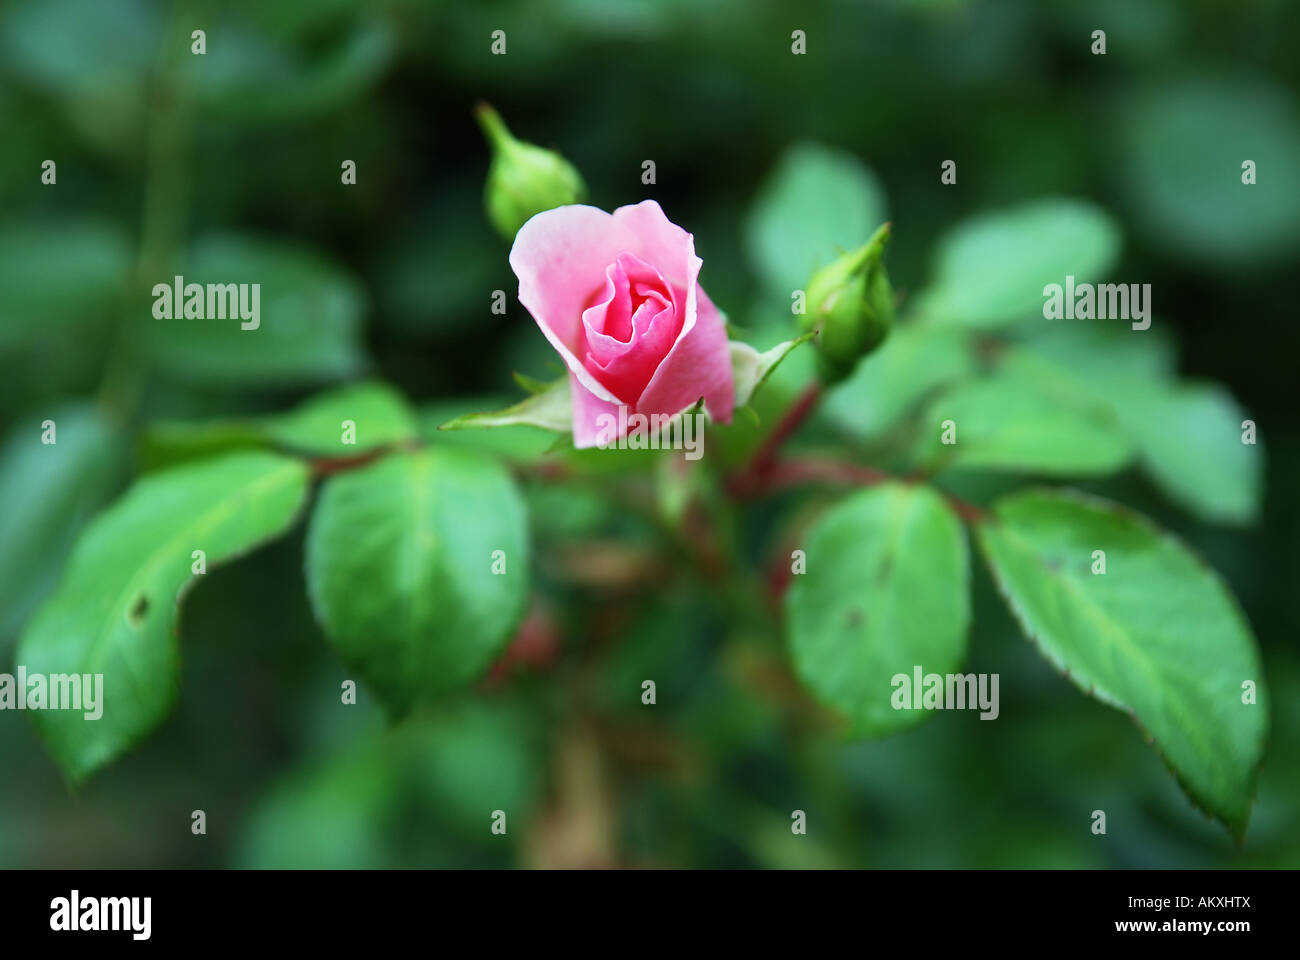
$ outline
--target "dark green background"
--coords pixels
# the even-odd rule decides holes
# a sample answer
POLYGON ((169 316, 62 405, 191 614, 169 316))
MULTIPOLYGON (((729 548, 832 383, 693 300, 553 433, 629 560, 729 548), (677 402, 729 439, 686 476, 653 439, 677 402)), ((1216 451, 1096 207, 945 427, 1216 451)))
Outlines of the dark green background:
MULTIPOLYGON (((512 394, 511 369, 544 375, 549 349, 513 296, 507 317, 489 313, 491 290, 515 291, 506 251, 481 214, 487 154, 471 115, 478 99, 493 103, 520 137, 560 149, 585 175, 595 204, 607 208, 652 197, 696 237, 706 289, 736 322, 761 325, 787 306, 760 299, 742 249, 742 221, 761 180, 790 142, 812 139, 856 153, 884 182, 895 232, 888 265, 896 288, 919 286, 936 236, 966 214, 1052 193, 1090 197, 1120 220, 1127 240, 1116 278, 1153 284, 1157 322, 1178 337, 1183 374, 1225 382, 1258 423, 1268 459, 1263 519, 1244 531, 1197 524, 1132 474, 1093 486, 1152 515, 1201 550, 1237 592, 1263 648, 1274 716, 1258 802, 1244 848, 1194 811, 1127 717, 1083 696, 1032 652, 979 572, 969 670, 1002 674, 1000 720, 948 712, 887 741, 837 744, 751 652, 780 651, 771 612, 754 597, 751 623, 725 614, 688 574, 619 595, 581 585, 562 568, 564 545, 642 541, 649 535, 599 497, 531 486, 540 587, 564 643, 560 661, 386 732, 374 706, 337 704, 343 670, 324 643, 304 598, 300 533, 208 578, 182 611, 183 671, 177 710, 159 733, 71 796, 23 716, 0 713, 0 866, 487 865, 583 862, 679 866, 924 866, 1143 867, 1300 865, 1297 507, 1295 276, 1300 225, 1282 208, 1269 232, 1243 228, 1227 190, 1168 195, 1168 185, 1197 180, 1211 146, 1242 136, 1241 157, 1295 157, 1300 9, 1283 2, 732 2, 552 0, 546 4, 336 0, 171 4, 134 0, 10 2, 0 15, 0 226, 21 239, 28 226, 91 216, 116 228, 135 257, 152 208, 163 250, 219 228, 314 248, 355 280, 365 299, 363 345, 353 371, 387 377, 416 401, 512 394), (643 676, 659 677, 660 703, 650 720, 636 698, 643 676), (188 33, 205 28, 210 60, 197 75, 188 33), (508 808, 510 836, 489 836, 488 813, 508 808), (789 810, 807 810, 810 835, 790 837, 789 810), (958 160, 958 184, 939 186, 939 163, 958 160), (207 811, 208 836, 190 835, 190 810, 207 811), (58 161, 58 186, 39 184, 40 162, 58 161), (507 31, 508 55, 489 55, 491 30, 507 31), (1108 55, 1090 55, 1091 30, 1107 30, 1108 55), (340 186, 341 160, 357 161, 358 185, 340 186), (1192 137, 1161 133, 1178 116, 1191 118, 1192 137), (1089 833, 1092 810, 1108 812, 1108 836, 1089 833), (808 32, 807 56, 789 53, 794 28, 808 32), (657 185, 641 186, 643 160, 657 162, 657 185), (573 837, 590 824, 611 843, 573 837)), ((76 330, 27 324, 0 288, 0 404, 7 431, 28 430, 66 397, 114 398, 111 332, 148 310, 139 300, 76 330)), ((128 421, 278 409, 328 383, 192 384, 160 370, 136 370, 128 421)), ((67 251, 55 284, 77 291, 93 267, 67 251)), ((745 540, 761 565, 770 517, 761 511, 745 540)), ((1260 165, 1260 180, 1289 178, 1294 198, 1300 166, 1260 165)), ((52 532, 31 562, 50 563, 65 548, 52 532)), ((14 625, 0 639, 0 663, 11 669, 14 625)))

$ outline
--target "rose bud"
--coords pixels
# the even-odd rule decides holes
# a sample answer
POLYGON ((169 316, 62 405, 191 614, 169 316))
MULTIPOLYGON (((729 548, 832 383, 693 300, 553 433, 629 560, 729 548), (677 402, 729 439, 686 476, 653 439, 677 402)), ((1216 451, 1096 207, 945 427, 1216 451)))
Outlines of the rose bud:
POLYGON ((821 377, 826 384, 834 383, 850 375, 860 359, 873 351, 883 342, 893 324, 894 310, 893 293, 883 263, 883 252, 890 235, 890 224, 883 224, 865 245, 846 254, 814 274, 808 284, 807 296, 808 310, 801 322, 804 330, 820 329, 818 343, 821 377))
POLYGON ((656 201, 649 200, 608 213, 587 205, 564 206, 534 215, 518 232, 508 260, 519 281, 519 298, 567 366, 571 388, 574 445, 580 448, 605 445, 612 424, 621 431, 631 415, 672 417, 701 400, 713 421, 730 423, 735 399, 729 346, 723 317, 698 283, 702 261, 695 253, 693 236, 669 221, 656 201))
POLYGON ((533 215, 560 206, 579 202, 586 197, 586 186, 576 168, 557 153, 516 139, 510 132, 497 112, 485 103, 476 108, 476 116, 492 149, 492 157, 485 188, 485 206, 490 223, 508 240, 513 239, 520 227, 533 215))

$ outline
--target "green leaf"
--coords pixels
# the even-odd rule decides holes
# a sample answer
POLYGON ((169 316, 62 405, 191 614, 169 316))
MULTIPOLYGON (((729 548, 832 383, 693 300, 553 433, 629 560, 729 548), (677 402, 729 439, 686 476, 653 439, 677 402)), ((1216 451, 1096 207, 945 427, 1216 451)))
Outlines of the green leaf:
POLYGON ((1084 333, 1074 326, 1075 333, 1058 332, 1005 352, 999 369, 1018 378, 1033 379, 1041 389, 1063 395, 1084 396, 1110 410, 1135 447, 1143 468, 1170 498, 1208 522, 1251 523, 1258 513, 1263 488, 1261 445, 1242 444, 1242 424, 1247 415, 1227 390, 1215 384, 1175 382, 1173 349, 1165 338, 1142 332, 1084 333))
POLYGON ((542 760, 546 755, 543 727, 511 700, 470 698, 363 737, 293 770, 272 787, 250 812, 236 846, 235 863, 243 869, 362 869, 380 867, 417 867, 452 859, 466 842, 506 856, 512 835, 522 834, 544 789, 542 760), (479 828, 495 808, 507 811, 510 829, 504 838, 479 828))
POLYGON ((1166 333, 1157 327, 1142 331, 1134 331, 1126 325, 1118 327, 1101 322, 1050 321, 1023 331, 1028 335, 999 355, 998 368, 1016 368, 1017 372, 1036 373, 1046 383, 1067 382, 1071 389, 1089 392, 1098 399, 1112 398, 1117 390, 1124 391, 1132 385, 1171 381, 1176 374, 1177 360, 1174 344, 1166 333))
POLYGON ((356 456, 369 451, 414 439, 419 433, 416 415, 399 392, 381 381, 365 381, 313 396, 289 412, 247 418, 200 421, 156 421, 148 426, 141 440, 140 463, 145 471, 236 449, 274 448, 307 456, 356 456), (343 424, 350 420, 352 432, 345 434, 343 424), (344 443, 345 436, 353 442, 344 443))
POLYGON ((501 838, 479 828, 493 809, 506 810, 511 823, 526 824, 542 793, 544 778, 541 759, 548 754, 534 717, 510 701, 464 698, 409 727, 410 753, 405 766, 414 775, 425 810, 436 810, 439 818, 459 837, 490 845, 501 838))
POLYGON ((488 452, 515 462, 531 463, 542 459, 557 441, 555 432, 527 425, 499 427, 493 429, 439 430, 441 425, 473 411, 492 406, 495 401, 491 398, 475 398, 456 397, 421 406, 418 413, 421 435, 430 442, 440 445, 466 446, 488 452))
POLYGON ((879 735, 913 725, 924 718, 922 710, 894 709, 892 678, 901 673, 911 679, 918 664, 925 673, 953 673, 965 659, 969 611, 968 565, 964 533, 937 493, 927 487, 891 484, 857 492, 825 513, 808 533, 806 550, 807 572, 796 576, 784 600, 792 655, 798 676, 820 700, 849 717, 857 735, 879 735))
POLYGON ((545 392, 552 387, 552 383, 522 373, 515 370, 512 374, 513 378, 518 385, 531 395, 545 392))
POLYGON ((312 519, 307 542, 307 574, 310 597, 318 619, 345 661, 363 675, 394 714, 478 678, 502 649, 525 610, 529 579, 529 551, 524 503, 507 472, 495 462, 468 450, 442 447, 387 457, 374 465, 334 476, 325 485, 312 519), (505 573, 493 572, 497 562, 505 563, 505 573))
POLYGON ((1300 235, 1300 191, 1296 190, 1295 172, 1300 169, 1300 115, 1288 90, 1273 81, 1241 75, 1219 76, 1212 74, 1174 79, 1147 88, 1126 91, 1117 113, 1116 133, 1117 169, 1133 210, 1132 221, 1163 248, 1199 264, 1221 269, 1251 268, 1291 258, 1300 235), (1243 184, 1243 161, 1255 162, 1256 183, 1243 184))
POLYGON ((1043 654, 1079 688, 1108 704, 1129 712, 1154 742, 1192 800, 1242 837, 1247 823, 1268 723, 1268 705, 1257 647, 1247 621, 1227 587, 1194 553, 1145 519, 1104 501, 1063 491, 1030 490, 997 502, 991 518, 978 526, 978 537, 1000 588, 1023 629, 1043 654), (1258 703, 1242 703, 1244 682, 1255 684, 1258 703), (1095 550, 1105 551, 1105 574, 1093 574, 1095 550))
POLYGON ((812 331, 797 338, 783 342, 761 353, 747 343, 739 341, 730 341, 729 345, 735 392, 735 407, 740 408, 749 403, 753 396, 791 351, 814 336, 812 331))
POLYGON ((917 297, 917 316, 947 324, 981 328, 995 327, 1043 316, 1044 286, 1053 283, 1064 284, 1068 274, 1078 283, 1097 281, 1106 275, 1117 259, 1121 238, 1119 228, 1109 216, 1088 202, 1060 198, 1039 200, 1002 211, 983 214, 962 222, 940 239, 933 282, 917 297))
POLYGON ((414 412, 396 389, 383 382, 371 381, 347 386, 309 399, 292 411, 265 419, 265 429, 270 440, 280 448, 313 455, 353 455, 414 439, 419 432, 414 412), (353 443, 344 443, 343 423, 349 421, 354 429, 353 443))
POLYGON ((873 438, 893 426, 934 390, 973 372, 975 365, 974 350, 965 331, 905 324, 895 328, 881 348, 863 360, 852 375, 829 391, 825 401, 825 410, 831 419, 850 434, 862 438, 873 438))
POLYGON ((399 853, 386 842, 402 798, 400 771, 393 743, 406 735, 404 730, 387 730, 295 770, 272 786, 258 801, 243 824, 235 860, 240 869, 371 869, 386 866, 386 859, 399 853))
POLYGON ((919 427, 920 435, 915 457, 932 469, 958 468, 1058 475, 1103 475, 1120 470, 1132 459, 1133 449, 1115 417, 1104 407, 1083 397, 1070 397, 1048 389, 1033 379, 1006 376, 964 382, 936 398, 926 409, 919 427), (947 422, 955 426, 955 443, 943 444, 947 422))
MULTIPOLYGON (((185 284, 260 284, 260 321, 257 329, 241 329, 241 318, 185 318, 182 303, 174 306, 173 319, 148 318, 149 343, 158 364, 172 376, 206 386, 243 387, 291 386, 344 378, 358 372, 364 361, 359 331, 365 302, 358 286, 339 267, 306 250, 282 243, 229 234, 210 235, 196 242, 182 271, 185 284)), ((174 278, 159 278, 159 282, 173 282, 174 278)))
POLYGON ((0 503, 4 504, 5 518, 0 528, 0 639, 7 648, 7 639, 18 631, 35 606, 53 589, 60 568, 78 532, 89 516, 109 498, 123 468, 122 441, 118 430, 88 403, 71 403, 22 419, 11 431, 0 450, 0 503), (47 445, 41 442, 41 425, 44 419, 54 420, 56 443, 47 445))
POLYGON ((38 4, 7 5, 0 23, 0 58, 7 72, 46 94, 58 96, 72 126, 109 153, 121 153, 125 137, 141 136, 151 71, 155 69, 164 34, 162 10, 145 0, 52 0, 38 4))
POLYGON ((1260 445, 1242 443, 1245 412, 1226 389, 1218 385, 1195 383, 1132 392, 1118 410, 1123 424, 1136 443, 1143 468, 1172 500, 1209 522, 1245 524, 1256 520, 1262 496, 1263 468, 1260 445))
POLYGON ((888 215, 884 192, 875 175, 852 154, 814 143, 799 143, 787 149, 760 188, 745 224, 745 241, 752 266, 767 286, 788 296, 791 291, 804 288, 812 273, 844 251, 862 245, 888 215))
POLYGON ((493 412, 464 414, 441 425, 439 430, 458 430, 480 428, 491 428, 526 425, 564 433, 572 431, 572 410, 569 378, 565 376, 555 381, 544 391, 534 393, 523 400, 507 408, 493 412))
POLYGON ((270 445, 265 425, 256 420, 222 419, 197 421, 183 420, 160 420, 148 424, 142 432, 138 445, 137 465, 140 472, 151 473, 187 462, 205 459, 240 450, 267 449, 270 445))
POLYGON ((123 293, 130 264, 130 249, 124 237, 114 227, 89 221, 73 221, 56 223, 6 223, 0 227, 0 314, 5 320, 0 326, 0 352, 40 339, 68 335, 77 327, 104 321, 123 293))
POLYGON ((76 544, 56 592, 34 617, 21 641, 16 659, 30 674, 103 674, 102 717, 88 721, 81 711, 47 710, 32 712, 48 750, 71 782, 78 782, 135 744, 161 722, 174 701, 180 664, 176 630, 178 602, 194 579, 192 551, 204 550, 208 567, 242 554, 288 529, 308 493, 308 471, 298 462, 267 453, 243 453, 178 468, 143 479, 88 526, 76 544))

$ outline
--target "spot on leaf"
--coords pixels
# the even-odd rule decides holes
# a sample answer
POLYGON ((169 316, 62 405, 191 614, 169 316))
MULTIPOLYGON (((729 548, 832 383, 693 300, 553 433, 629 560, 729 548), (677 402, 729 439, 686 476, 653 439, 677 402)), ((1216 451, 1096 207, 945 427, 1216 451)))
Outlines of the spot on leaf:
POLYGON ((141 626, 148 611, 149 607, 149 601, 146 595, 141 594, 135 601, 130 609, 128 616, 128 620, 131 626, 137 628, 141 626))

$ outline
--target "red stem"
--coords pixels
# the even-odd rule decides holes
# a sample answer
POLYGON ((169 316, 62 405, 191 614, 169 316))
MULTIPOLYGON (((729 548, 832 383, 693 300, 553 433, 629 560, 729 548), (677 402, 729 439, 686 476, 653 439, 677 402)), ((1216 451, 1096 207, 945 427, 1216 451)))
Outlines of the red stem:
POLYGON ((823 393, 823 388, 819 382, 812 382, 794 402, 760 448, 750 464, 750 470, 761 473, 774 466, 781 446, 804 422, 819 402, 823 393))
POLYGON ((824 392, 820 382, 814 382, 805 389, 789 408, 747 464, 728 479, 728 491, 738 499, 757 496, 765 486, 772 472, 776 468, 778 455, 782 445, 803 423, 815 408, 824 392))
POLYGON ((316 458, 310 461, 311 474, 315 477, 323 477, 357 468, 367 464, 390 452, 393 448, 389 445, 375 448, 353 456, 316 458))

